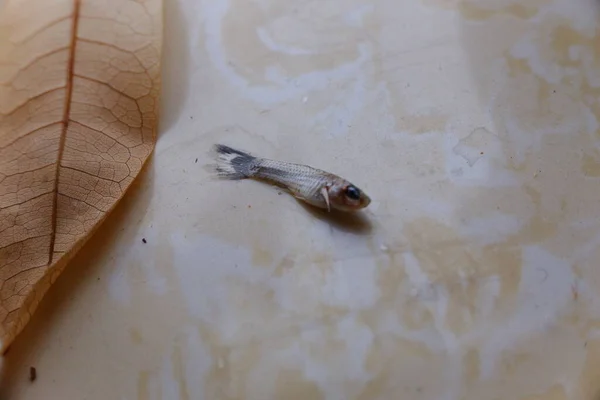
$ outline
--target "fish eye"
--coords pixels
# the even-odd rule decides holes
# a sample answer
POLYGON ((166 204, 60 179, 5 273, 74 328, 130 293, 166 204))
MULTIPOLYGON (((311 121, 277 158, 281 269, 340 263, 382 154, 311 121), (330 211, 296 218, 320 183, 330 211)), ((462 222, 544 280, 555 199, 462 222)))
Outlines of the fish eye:
POLYGON ((354 186, 350 185, 345 188, 345 193, 347 197, 353 200, 359 200, 361 194, 359 189, 354 186))

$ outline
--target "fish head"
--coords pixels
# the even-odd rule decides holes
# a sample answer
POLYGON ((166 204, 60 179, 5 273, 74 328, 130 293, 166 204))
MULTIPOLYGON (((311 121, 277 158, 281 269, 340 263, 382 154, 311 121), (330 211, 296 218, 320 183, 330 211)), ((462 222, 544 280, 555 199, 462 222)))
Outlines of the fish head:
POLYGON ((345 180, 340 180, 335 182, 329 187, 328 192, 332 208, 344 211, 354 211, 362 209, 366 207, 370 204, 371 200, 369 196, 355 185, 345 180))

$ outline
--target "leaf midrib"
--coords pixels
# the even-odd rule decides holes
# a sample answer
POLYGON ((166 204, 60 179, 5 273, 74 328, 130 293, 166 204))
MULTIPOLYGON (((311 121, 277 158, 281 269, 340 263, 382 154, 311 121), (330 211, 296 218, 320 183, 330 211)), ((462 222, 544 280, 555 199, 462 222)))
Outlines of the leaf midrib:
POLYGON ((59 143, 58 153, 56 163, 52 211, 52 222, 48 261, 48 266, 52 265, 56 237, 57 227, 58 195, 60 167, 64 149, 67 131, 69 125, 70 117, 71 101, 73 88, 75 55, 77 40, 77 35, 80 13, 80 6, 81 0, 73 0, 73 9, 72 20, 69 43, 69 55, 67 63, 67 79, 65 93, 65 102, 62 123, 62 128, 59 143))

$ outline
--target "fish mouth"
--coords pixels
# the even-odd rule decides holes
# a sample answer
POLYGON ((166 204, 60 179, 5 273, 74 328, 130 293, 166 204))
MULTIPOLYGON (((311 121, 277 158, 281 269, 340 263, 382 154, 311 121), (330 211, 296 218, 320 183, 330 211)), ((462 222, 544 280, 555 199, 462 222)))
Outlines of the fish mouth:
POLYGON ((371 203, 371 199, 367 196, 365 196, 361 203, 361 208, 365 208, 366 207, 371 203))

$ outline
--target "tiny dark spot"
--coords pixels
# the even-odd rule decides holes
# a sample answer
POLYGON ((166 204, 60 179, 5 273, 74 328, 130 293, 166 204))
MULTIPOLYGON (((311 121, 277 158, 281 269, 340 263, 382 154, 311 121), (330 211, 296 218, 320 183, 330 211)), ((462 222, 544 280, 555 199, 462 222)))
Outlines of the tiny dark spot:
POLYGON ((251 205, 246 206, 249 208, 251 208, 251 205))
POLYGON ((278 195, 282 195, 282 192, 278 192, 278 195))
POLYGON ((100 281, 100 277, 97 277, 97 281, 100 281))
POLYGON ((190 116, 190 119, 193 119, 193 116, 190 116))
POLYGON ((142 241, 145 245, 147 242, 148 241, 144 238, 142 238, 142 241))
POLYGON ((35 367, 31 366, 29 370, 29 378, 30 382, 34 382, 37 378, 37 371, 35 367))
POLYGON ((553 90, 553 93, 556 93, 556 90, 553 90))
POLYGON ((198 158, 196 158, 195 161, 196 164, 198 162, 198 158))
POLYGON ((483 150, 481 153, 480 151, 480 155, 483 155, 484 154, 483 150))
POLYGON ((587 347, 587 342, 588 344, 587 340, 584 344, 584 348, 587 347))

